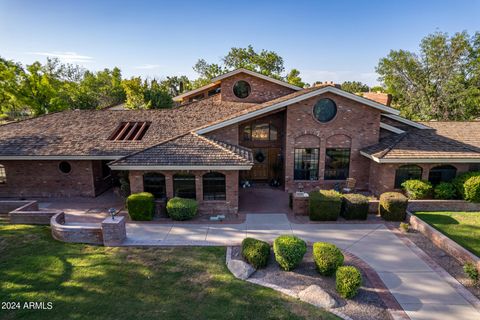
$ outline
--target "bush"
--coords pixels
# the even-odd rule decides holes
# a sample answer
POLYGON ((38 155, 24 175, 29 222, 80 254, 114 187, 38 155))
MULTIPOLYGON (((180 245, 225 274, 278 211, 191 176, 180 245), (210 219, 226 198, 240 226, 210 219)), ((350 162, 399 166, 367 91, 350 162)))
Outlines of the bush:
POLYGON ((470 171, 472 172, 467 172, 460 174, 455 178, 451 181, 454 185, 456 190, 457 196, 463 199, 465 198, 465 194, 464 185, 467 180, 472 177, 476 176, 480 176, 480 171, 470 171))
POLYGON ((467 262, 463 267, 464 272, 472 281, 476 283, 479 279, 479 273, 476 267, 473 263, 469 262, 467 262))
POLYGON ((405 233, 409 232, 410 228, 410 227, 409 223, 401 222, 399 226, 400 230, 405 233))
POLYGON ((468 201, 475 202, 480 202, 480 176, 475 176, 471 177, 467 180, 466 181, 464 185, 464 190, 465 194, 464 199, 468 201))
POLYGON ((434 198, 437 199, 442 199, 446 200, 451 199, 455 199, 456 197, 456 189, 454 185, 452 183, 448 182, 442 182, 440 183, 434 187, 434 198))
POLYGON ((279 263, 280 267, 286 271, 289 271, 295 268, 302 260, 307 248, 305 241, 297 237, 288 235, 283 235, 275 239, 273 246, 276 261, 279 263))
POLYGON ((379 213, 382 218, 388 221, 401 221, 405 220, 406 216, 406 212, 408 203, 408 199, 402 194, 397 192, 387 192, 380 195, 379 208, 379 213))
POLYGON ((336 274, 336 289, 340 296, 344 298, 353 298, 357 293, 362 283, 362 278, 361 274, 358 269, 352 266, 342 266, 337 269, 336 274))
POLYGON ((408 180, 402 183, 402 188, 406 191, 408 198, 413 199, 425 199, 431 196, 432 189, 432 185, 431 183, 427 181, 417 180, 408 180))
POLYGON ((193 199, 188 199, 176 197, 169 200, 166 207, 168 216, 174 220, 178 220, 180 221, 192 219, 196 215, 198 206, 197 201, 193 199))
POLYGON ((251 265, 257 269, 259 268, 266 267, 270 253, 270 245, 266 242, 252 238, 245 238, 242 242, 242 255, 251 265))
POLYGON ((313 258, 317 269, 320 274, 327 276, 333 275, 336 271, 338 267, 342 266, 344 261, 344 257, 341 251, 334 244, 322 242, 317 242, 313 244, 313 258))
POLYGON ((140 193, 132 194, 127 198, 126 205, 129 214, 131 219, 135 221, 148 221, 152 220, 155 210, 154 196, 150 193, 146 192, 142 192, 140 193))
POLYGON ((362 220, 366 220, 368 215, 369 207, 369 202, 368 197, 360 194, 344 194, 342 200, 342 207, 341 214, 344 218, 348 220, 355 219, 362 220))
POLYGON ((309 212, 310 220, 315 221, 332 221, 337 220, 341 210, 342 202, 342 195, 338 192, 334 190, 320 190, 318 191, 314 191, 309 194, 309 212))

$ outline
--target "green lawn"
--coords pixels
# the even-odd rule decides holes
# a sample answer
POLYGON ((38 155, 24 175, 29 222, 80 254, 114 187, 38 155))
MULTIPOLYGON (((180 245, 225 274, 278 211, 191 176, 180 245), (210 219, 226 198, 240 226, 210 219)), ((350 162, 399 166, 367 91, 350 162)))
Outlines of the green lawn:
POLYGON ((414 214, 459 244, 471 252, 480 257, 480 212, 417 212, 414 214))
POLYGON ((225 267, 225 248, 212 247, 204 248, 109 248, 77 244, 61 243, 51 239, 49 227, 36 226, 6 225, 0 223, 0 301, 18 301, 53 302, 53 310, 30 310, 12 311, 0 310, 0 319, 152 319, 339 319, 333 315, 309 305, 282 295, 272 290, 235 279, 225 267))

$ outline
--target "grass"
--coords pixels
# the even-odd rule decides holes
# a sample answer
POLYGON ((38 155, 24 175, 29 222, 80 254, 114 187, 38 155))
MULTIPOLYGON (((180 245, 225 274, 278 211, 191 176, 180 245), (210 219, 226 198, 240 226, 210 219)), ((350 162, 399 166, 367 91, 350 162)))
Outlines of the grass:
POLYGON ((420 218, 474 254, 480 257, 480 212, 416 212, 415 214, 420 218))
POLYGON ((339 319, 332 314, 269 289, 235 279, 227 270, 225 264, 225 248, 218 247, 186 248, 114 248, 57 242, 51 238, 49 227, 39 226, 11 225, 0 223, 0 301, 27 302, 53 302, 53 310, 0 310, 0 319, 139 319, 339 319))

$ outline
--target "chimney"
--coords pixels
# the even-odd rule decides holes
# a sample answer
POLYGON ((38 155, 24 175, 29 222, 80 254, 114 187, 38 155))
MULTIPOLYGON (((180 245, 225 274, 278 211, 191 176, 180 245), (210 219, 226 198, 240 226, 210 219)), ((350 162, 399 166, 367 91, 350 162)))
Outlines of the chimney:
POLYGON ((364 92, 366 93, 362 93, 362 95, 363 97, 374 101, 387 106, 390 106, 392 98, 393 97, 389 94, 384 93, 380 92, 364 92))

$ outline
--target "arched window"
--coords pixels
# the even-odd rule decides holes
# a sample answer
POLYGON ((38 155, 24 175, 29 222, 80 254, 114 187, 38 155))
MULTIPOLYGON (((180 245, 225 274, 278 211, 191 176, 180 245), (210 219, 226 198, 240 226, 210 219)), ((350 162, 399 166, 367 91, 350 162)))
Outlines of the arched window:
POLYGON ((145 192, 149 192, 153 194, 155 198, 161 199, 165 199, 166 197, 166 188, 165 177, 163 174, 159 173, 147 173, 143 175, 144 190, 145 192))
POLYGON ((457 172, 457 170, 454 166, 448 165, 440 165, 442 166, 437 166, 430 169, 429 176, 428 180, 434 185, 436 185, 440 183, 441 182, 448 182, 452 181, 455 177, 457 172))
POLYGON ((244 127, 244 133, 243 133, 245 141, 276 141, 278 138, 278 131, 276 127, 272 124, 268 123, 257 123, 253 124, 250 124, 244 127))
POLYGON ((226 184, 225 175, 221 173, 215 172, 210 172, 212 173, 207 173, 203 175, 203 200, 226 200, 226 184))
POLYGON ((5 168, 4 166, 0 164, 0 184, 5 184, 6 182, 6 173, 5 168))
POLYGON ((184 198, 196 199, 195 176, 191 174, 175 174, 173 177, 174 196, 184 198))
POLYGON ((395 181, 394 188, 401 188, 401 184, 406 181, 408 180, 415 179, 421 179, 422 177, 422 168, 416 165, 405 165, 398 167, 395 173, 395 181))

